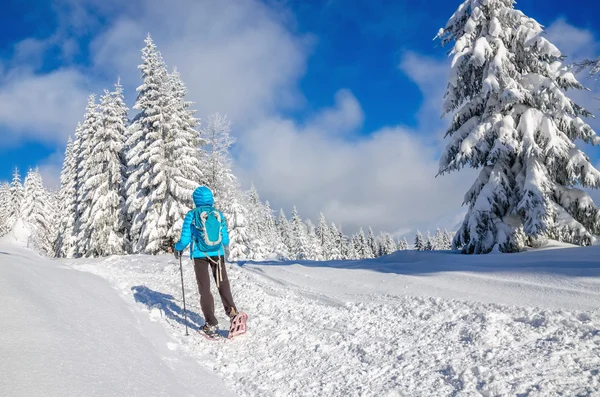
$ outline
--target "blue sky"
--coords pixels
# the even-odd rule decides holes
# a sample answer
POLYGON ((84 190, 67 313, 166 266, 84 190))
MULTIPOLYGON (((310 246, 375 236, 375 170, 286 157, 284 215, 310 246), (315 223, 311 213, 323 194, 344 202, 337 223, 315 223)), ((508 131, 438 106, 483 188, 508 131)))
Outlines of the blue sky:
MULTIPOLYGON (((0 132, 4 138, 0 144, 0 180, 9 179, 14 165, 24 171, 39 164, 49 184, 55 184, 67 135, 71 135, 85 108, 87 94, 111 87, 118 77, 122 77, 130 107, 140 82, 137 67, 144 36, 150 31, 169 66, 178 66, 201 117, 216 110, 228 114, 234 123, 238 172, 242 185, 256 184, 264 198, 287 211, 295 204, 311 219, 321 210, 342 224, 357 222, 399 232, 416 227, 427 228, 455 223, 464 193, 472 181, 471 174, 434 179, 445 121, 439 119, 439 102, 444 89, 448 62, 445 49, 432 39, 458 6, 459 1, 370 1, 242 0, 227 8, 217 0, 179 0, 169 3, 157 0, 135 0, 124 3, 116 0, 85 0, 23 1, 9 0, 0 17, 0 132), (357 186, 369 182, 367 192, 357 191, 357 186), (373 194, 389 197, 373 201, 373 194), (398 214, 391 221, 388 213, 398 214)), ((549 35, 559 41, 559 48, 573 59, 599 55, 600 30, 599 7, 590 0, 579 0, 576 7, 567 7, 563 1, 520 0, 517 7, 549 28, 549 35)), ((592 93, 582 98, 582 102, 595 106, 592 93)), ((600 158, 592 149, 595 162, 600 158)))

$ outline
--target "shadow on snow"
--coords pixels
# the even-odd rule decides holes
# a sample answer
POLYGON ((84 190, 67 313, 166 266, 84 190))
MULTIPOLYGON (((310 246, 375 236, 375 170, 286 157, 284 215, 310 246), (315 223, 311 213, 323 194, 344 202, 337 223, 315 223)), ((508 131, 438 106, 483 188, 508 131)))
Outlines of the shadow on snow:
POLYGON ((150 309, 155 308, 159 308, 166 317, 195 330, 199 329, 205 322, 204 318, 198 314, 188 309, 187 312, 187 323, 186 323, 182 307, 175 303, 175 298, 171 295, 155 291, 145 286, 133 286, 131 289, 134 295, 135 301, 144 304, 150 309))

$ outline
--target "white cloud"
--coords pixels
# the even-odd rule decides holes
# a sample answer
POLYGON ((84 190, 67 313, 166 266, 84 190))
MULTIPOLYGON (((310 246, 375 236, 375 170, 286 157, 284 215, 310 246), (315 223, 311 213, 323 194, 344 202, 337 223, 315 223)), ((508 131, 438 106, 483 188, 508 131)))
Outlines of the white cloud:
POLYGON ((44 186, 49 189, 55 190, 60 188, 60 175, 64 158, 64 153, 57 151, 47 158, 40 163, 38 167, 44 183, 44 186))
MULTIPOLYGON (((322 117, 317 118, 301 126, 289 120, 273 119, 262 123, 242 136, 239 175, 248 183, 253 182, 263 197, 267 197, 275 208, 282 207, 288 210, 295 204, 302 215, 314 219, 321 210, 329 219, 342 224, 347 231, 355 231, 361 226, 390 231, 409 230, 434 224, 444 227, 454 226, 454 216, 449 220, 453 223, 437 224, 438 220, 460 211, 463 195, 473 180, 469 172, 437 178, 436 141, 429 138, 422 139, 415 131, 400 127, 383 128, 366 137, 347 140, 342 132, 324 128, 318 122, 322 117)), ((353 123, 355 112, 343 113, 343 102, 338 101, 337 106, 322 111, 323 115, 337 114, 340 118, 345 116, 349 125, 353 123)), ((345 120, 338 120, 338 126, 346 126, 345 120)))
POLYGON ((65 145, 67 136, 73 134, 77 119, 82 118, 86 103, 89 88, 85 76, 75 69, 60 69, 47 74, 36 74, 27 69, 14 69, 2 79, 0 94, 0 124, 9 130, 12 134, 6 134, 0 142, 3 146, 16 144, 20 141, 29 139, 54 144, 58 147, 65 145))
POLYGON ((599 45, 593 33, 586 29, 582 29, 570 24, 564 18, 559 18, 546 29, 547 39, 555 45, 562 53, 568 57, 566 62, 572 62, 593 57, 598 55, 599 45))
POLYGON ((424 56, 414 52, 406 51, 403 56, 400 65, 400 69, 418 86, 422 93, 423 97, 423 101, 420 109, 418 113, 418 118, 420 129, 430 133, 437 132, 438 137, 442 135, 442 130, 446 128, 447 123, 441 118, 442 112, 443 97, 446 89, 449 75, 450 62, 448 58, 440 60, 424 56))
POLYGON ((124 78, 124 82, 135 86, 139 85, 139 73, 136 68, 140 61, 140 50, 147 32, 151 33, 169 66, 178 68, 199 113, 203 115, 218 111, 225 112, 237 123, 246 123, 257 120, 275 111, 299 104, 303 99, 295 86, 304 72, 307 55, 310 48, 310 38, 306 36, 296 36, 286 29, 284 17, 260 1, 248 0, 224 4, 218 0, 195 1, 191 0, 176 1, 165 9, 163 1, 150 0, 132 16, 121 16, 112 27, 97 38, 92 44, 95 66, 104 70, 113 70, 124 78))

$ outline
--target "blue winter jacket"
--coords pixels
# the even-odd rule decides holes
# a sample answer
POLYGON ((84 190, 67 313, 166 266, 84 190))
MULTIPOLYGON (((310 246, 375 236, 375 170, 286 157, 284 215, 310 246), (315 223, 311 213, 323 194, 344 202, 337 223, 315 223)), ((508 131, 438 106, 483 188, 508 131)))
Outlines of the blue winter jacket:
MULTIPOLYGON (((220 249, 205 253, 197 250, 192 241, 192 223, 194 215, 194 210, 188 212, 185 216, 180 239, 175 245, 175 249, 179 251, 185 250, 191 242, 192 246, 190 253, 191 258, 215 257, 219 256, 224 257, 225 253, 224 246, 229 245, 229 238, 226 220, 224 215, 220 211, 222 228, 222 244, 220 249)), ((214 202, 214 198, 210 189, 204 185, 196 189, 193 194, 193 200, 196 207, 207 206, 213 206, 214 202)))

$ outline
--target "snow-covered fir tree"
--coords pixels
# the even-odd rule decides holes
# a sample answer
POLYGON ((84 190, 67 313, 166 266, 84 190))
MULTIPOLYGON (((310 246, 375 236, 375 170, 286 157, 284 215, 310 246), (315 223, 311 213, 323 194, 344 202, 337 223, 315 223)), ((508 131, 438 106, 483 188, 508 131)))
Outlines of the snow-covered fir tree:
POLYGON ((562 53, 543 36, 543 26, 514 8, 514 0, 465 0, 437 36, 444 44, 453 43, 451 75, 445 97, 443 112, 454 116, 446 135, 450 140, 440 160, 440 174, 458 170, 467 165, 481 169, 479 176, 464 198, 469 209, 464 221, 454 238, 454 245, 465 253, 488 253, 496 247, 501 252, 517 252, 525 245, 532 245, 549 237, 587 246, 594 240, 593 235, 600 232, 600 212, 587 193, 575 186, 598 188, 600 184, 600 173, 593 167, 588 158, 573 142, 578 139, 587 143, 600 144, 600 138, 582 118, 592 115, 566 95, 565 90, 583 88, 570 71, 562 65, 562 53))
POLYGON ((356 260, 364 258, 360 255, 364 254, 364 244, 361 240, 358 234, 353 234, 348 240, 346 247, 345 259, 350 260, 356 260))
POLYGON ((242 198, 234 198, 226 202, 224 212, 227 218, 230 238, 230 243, 228 248, 229 252, 229 260, 233 261, 247 259, 250 251, 251 239, 248 228, 248 219, 249 217, 247 208, 243 203, 242 198))
POLYGON ((114 93, 106 91, 101 99, 99 108, 101 121, 100 127, 96 133, 89 137, 93 150, 88 160, 89 164, 88 177, 84 184, 86 191, 91 192, 90 206, 92 215, 89 223, 89 240, 86 256, 98 256, 121 255, 128 251, 126 215, 124 205, 125 201, 124 186, 126 175, 126 168, 123 151, 128 110, 124 102, 122 86, 117 82, 114 93))
POLYGON ((364 229, 360 228, 359 232, 356 236, 357 238, 355 239, 354 246, 357 252, 358 256, 359 257, 355 259, 366 259, 373 258, 374 256, 366 236, 365 237, 364 229))
POLYGON ((377 242, 373 231, 371 227, 369 227, 369 231, 367 236, 367 240, 368 256, 366 257, 373 258, 379 256, 379 247, 377 242))
POLYGON ((75 229, 76 240, 75 243, 75 256, 86 256, 90 249, 93 216, 92 209, 92 200, 95 194, 93 188, 86 183, 92 175, 91 168, 93 164, 92 157, 96 153, 96 149, 93 145, 96 136, 102 127, 101 124, 101 117, 95 95, 89 96, 83 123, 80 128, 76 131, 76 142, 74 146, 77 159, 77 183, 76 187, 77 197, 77 209, 75 229))
POLYGON ((344 236, 342 232, 338 229, 336 225, 332 222, 329 229, 329 233, 331 241, 330 250, 328 253, 328 260, 341 260, 345 258, 346 245, 344 240, 344 236))
POLYGON ((282 249, 279 253, 281 259, 292 259, 292 249, 294 238, 293 240, 292 228, 282 208, 278 216, 277 226, 282 244, 282 249))
POLYGON ((406 236, 398 241, 398 250, 400 251, 409 250, 410 248, 410 246, 406 238, 406 236))
POLYGON ((265 223, 264 227, 265 231, 264 238, 268 247, 272 247, 269 254, 275 258, 281 258, 287 255, 288 250, 282 240, 277 223, 276 219, 275 219, 273 210, 271 208, 269 201, 267 200, 264 205, 265 223))
POLYGON ((11 199, 11 203, 9 215, 9 229, 11 229, 15 221, 21 217, 22 207, 24 195, 24 188, 22 184, 20 175, 19 170, 15 167, 13 174, 13 178, 11 184, 10 191, 11 199))
POLYGON ((290 222, 291 230, 291 235, 292 239, 290 248, 291 254, 292 259, 299 260, 307 259, 309 246, 308 241, 308 235, 307 231, 306 226, 299 215, 296 207, 294 205, 290 222))
MULTIPOLYGON (((166 113, 167 98, 164 98, 166 81, 168 75, 166 66, 159 51, 149 35, 145 41, 146 46, 142 51, 142 64, 138 66, 142 74, 143 84, 137 88, 138 94, 134 108, 139 111, 128 128, 126 145, 127 149, 126 158, 128 176, 126 182, 126 210, 130 226, 129 235, 132 245, 132 252, 137 253, 145 251, 148 240, 147 234, 142 238, 142 230, 147 223, 148 212, 154 210, 153 206, 157 204, 155 194, 162 196, 166 190, 165 185, 161 186, 161 191, 157 191, 157 186, 153 183, 158 181, 155 174, 160 168, 165 156, 157 155, 156 151, 164 148, 164 143, 162 135, 166 113)), ((145 231, 150 231, 150 224, 145 231)), ((162 183, 167 184, 164 179, 162 183)))
POLYGON ((390 233, 381 233, 379 237, 379 256, 383 256, 391 254, 398 250, 398 246, 394 239, 390 233))
POLYGON ((427 235, 425 239, 424 238, 425 242, 424 251, 430 251, 434 250, 434 242, 432 237, 429 231, 427 231, 427 235))
POLYGON ((317 261, 321 261, 325 260, 323 252, 323 248, 321 244, 320 240, 316 232, 316 228, 309 218, 305 223, 306 228, 307 232, 307 255, 306 259, 317 261))
POLYGON ((69 257, 73 256, 76 239, 74 232, 76 220, 75 218, 77 209, 77 178, 76 174, 77 170, 77 160, 74 151, 74 144, 70 136, 65 151, 65 157, 60 177, 61 187, 59 195, 57 238, 55 243, 54 252, 55 256, 61 258, 69 257))
POLYGON ((426 246, 426 242, 423 237, 423 236, 420 231, 417 230, 417 233, 415 238, 414 249, 418 251, 422 251, 425 250, 426 246))
POLYGON ((322 251, 323 259, 325 260, 329 260, 333 259, 335 241, 334 243, 334 236, 331 229, 327 223, 324 213, 320 213, 318 223, 315 232, 320 246, 322 251))
POLYGON ((11 207, 11 203, 10 184, 6 183, 2 183, 0 186, 0 237, 4 235, 10 231, 9 221, 10 217, 11 207))
POLYGON ((166 252, 179 237, 183 217, 192 206, 191 194, 201 181, 200 164, 197 155, 198 135, 194 128, 197 123, 189 109, 189 103, 184 101, 185 89, 177 73, 169 75, 161 54, 149 35, 145 41, 146 45, 142 52, 142 63, 139 67, 142 73, 143 84, 138 88, 138 94, 134 109, 139 111, 129 128, 126 145, 128 149, 127 156, 128 177, 126 184, 126 206, 130 227, 130 236, 133 246, 133 252, 141 252, 151 254, 166 252))
POLYGON ((24 194, 21 217, 31 228, 32 234, 29 242, 30 246, 36 247, 42 254, 53 256, 53 244, 55 240, 55 229, 53 223, 57 214, 54 206, 55 201, 43 185, 42 177, 37 170, 30 170, 24 182, 24 194))
POLYGON ((267 229, 269 220, 267 219, 269 215, 266 210, 260 199, 258 192, 253 184, 247 194, 248 210, 249 214, 248 229, 250 240, 248 259, 263 260, 271 256, 272 252, 272 247, 267 244, 266 238, 269 232, 267 229))

